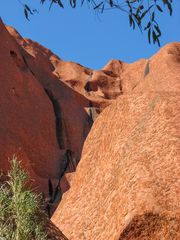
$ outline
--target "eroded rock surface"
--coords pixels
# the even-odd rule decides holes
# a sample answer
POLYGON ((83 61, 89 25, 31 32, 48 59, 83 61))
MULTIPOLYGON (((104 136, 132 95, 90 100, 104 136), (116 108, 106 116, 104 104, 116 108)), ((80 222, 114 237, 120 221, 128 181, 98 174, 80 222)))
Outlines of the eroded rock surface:
POLYGON ((37 191, 43 191, 51 203, 58 205, 62 192, 66 192, 63 196, 62 201, 52 218, 57 227, 70 239, 75 240, 124 240, 159 239, 172 240, 180 238, 180 210, 179 201, 180 195, 179 136, 180 44, 170 44, 162 48, 159 52, 149 59, 143 59, 131 64, 124 63, 118 60, 112 60, 101 70, 93 70, 72 62, 66 62, 59 58, 50 51, 32 40, 22 38, 13 28, 4 26, 1 21, 0 26, 0 86, 0 168, 7 172, 9 165, 8 158, 15 154, 23 160, 22 164, 29 172, 34 181, 34 185, 39 187, 37 191), (78 163, 77 173, 69 174, 75 170, 78 163))
POLYGON ((74 172, 80 159, 83 145, 93 123, 101 111, 113 101, 121 92, 119 85, 114 83, 119 80, 117 74, 111 74, 107 71, 102 70, 98 71, 94 71, 72 62, 65 62, 59 58, 50 51, 39 44, 29 39, 22 38, 16 30, 11 27, 5 27, 1 21, 0 26, 0 32, 1 44, 0 48, 1 56, 0 74, 1 94, 0 99, 1 120, 0 142, 1 140, 0 166, 4 171, 8 171, 9 165, 8 159, 15 153, 22 160, 23 166, 30 172, 30 177, 34 179, 34 185, 38 186, 37 190, 43 192, 51 202, 57 202, 61 198, 60 194, 68 189, 69 184, 64 175, 65 172, 74 172))
POLYGON ((64 196, 52 219, 55 224, 60 227, 70 240, 92 240, 102 240, 106 239, 115 240, 130 240, 155 239, 176 240, 180 239, 180 160, 179 156, 180 136, 180 97, 179 93, 180 71, 179 53, 180 43, 175 43, 164 47, 148 61, 143 60, 125 67, 121 77, 124 88, 124 95, 120 96, 115 102, 103 111, 94 124, 85 142, 80 163, 72 180, 70 190, 64 196), (148 67, 147 62, 151 63, 148 67))
POLYGON ((47 179, 50 178, 54 181, 57 180, 61 170, 61 159, 62 155, 60 152, 56 136, 56 131, 55 118, 52 105, 44 90, 29 69, 25 60, 24 53, 21 48, 9 34, 1 21, 0 23, 0 87, 0 168, 5 171, 7 171, 9 167, 9 163, 8 159, 12 157, 15 153, 20 159, 23 159, 22 165, 29 171, 31 176, 36 182, 35 186, 40 188, 38 189, 47 193, 47 179))

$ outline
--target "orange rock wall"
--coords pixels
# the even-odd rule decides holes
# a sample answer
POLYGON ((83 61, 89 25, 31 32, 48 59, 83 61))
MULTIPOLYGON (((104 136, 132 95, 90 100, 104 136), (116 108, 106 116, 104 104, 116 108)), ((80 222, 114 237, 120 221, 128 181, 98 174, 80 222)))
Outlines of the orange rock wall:
POLYGON ((93 70, 76 63, 63 61, 47 49, 32 40, 24 39, 11 27, 6 27, 0 22, 0 140, 0 168, 7 172, 9 168, 8 158, 15 154, 19 156, 23 165, 29 172, 38 191, 44 192, 49 202, 57 206, 62 196, 62 201, 51 219, 57 226, 71 240, 105 240, 124 240, 159 239, 172 240, 180 238, 179 178, 180 174, 179 157, 179 133, 180 49, 180 43, 173 43, 164 47, 156 54, 149 59, 143 59, 131 64, 124 63, 119 60, 111 60, 102 70, 93 70), (78 162, 77 172, 69 173, 75 171, 78 162))
POLYGON ((11 158, 15 154, 21 159, 23 159, 23 164, 30 172, 33 178, 38 181, 36 185, 42 189, 46 190, 47 186, 47 178, 58 179, 61 164, 59 160, 61 155, 59 149, 55 132, 55 118, 52 105, 44 90, 29 69, 25 60, 23 51, 13 38, 9 34, 1 21, 0 23, 0 37, 1 41, 0 48, 0 126, 0 168, 6 171, 9 167, 9 163, 8 158, 11 158))
POLYGON ((118 97, 116 101, 104 110, 94 124, 85 142, 80 163, 72 180, 70 190, 65 193, 61 202, 53 216, 52 220, 65 234, 70 240, 92 240, 108 239, 113 240, 137 240, 148 239, 159 240, 180 239, 180 207, 179 203, 180 195, 180 160, 179 156, 180 112, 179 84, 180 80, 180 64, 179 57, 180 43, 174 43, 165 47, 149 60, 150 64, 149 71, 145 70, 147 61, 142 60, 136 63, 124 66, 121 77, 124 88, 124 95, 118 97))
MULTIPOLYGON (((0 72, 1 96, 0 106, 1 112, 1 130, 0 134, 1 148, 1 155, 0 167, 6 172, 9 168, 9 164, 8 159, 14 154, 18 155, 26 169, 30 172, 31 178, 35 179, 34 185, 39 187, 39 191, 41 191, 48 195, 50 184, 55 192, 63 183, 63 179, 60 185, 60 181, 65 172, 74 172, 80 159, 83 145, 93 123, 101 111, 113 101, 121 92, 116 81, 118 79, 117 75, 104 70, 94 71, 72 62, 65 62, 60 59, 49 50, 37 43, 29 39, 22 38, 16 30, 11 27, 5 27, 1 21, 0 26, 0 31, 1 44, 0 48, 1 56, 0 72), (111 92, 108 96, 108 91, 111 92)), ((67 188, 61 187, 62 192, 67 188)))

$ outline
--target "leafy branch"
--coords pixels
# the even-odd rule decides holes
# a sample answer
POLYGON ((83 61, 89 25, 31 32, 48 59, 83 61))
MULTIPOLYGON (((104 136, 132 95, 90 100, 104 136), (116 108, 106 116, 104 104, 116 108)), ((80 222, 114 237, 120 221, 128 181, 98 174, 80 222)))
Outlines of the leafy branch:
MULTIPOLYGON (((79 3, 81 7, 86 3, 90 8, 98 12, 98 13, 102 13, 106 10, 111 10, 115 9, 126 13, 128 16, 130 27, 135 29, 137 25, 141 32, 147 31, 148 39, 149 43, 158 44, 160 47, 160 38, 162 34, 159 25, 157 21, 157 13, 164 13, 164 10, 167 9, 171 17, 173 11, 172 8, 172 4, 173 0, 78 0, 69 0, 69 3, 72 8, 76 8, 79 3)), ((33 14, 38 12, 37 10, 32 8, 26 4, 24 4, 18 0, 16 1, 20 2, 24 9, 24 13, 27 20, 29 20, 29 15, 33 15, 33 14)), ((49 8, 50 10, 53 5, 57 5, 61 8, 64 8, 64 4, 65 0, 49 0, 49 8)), ((48 0, 40 0, 40 3, 43 4, 48 1, 48 0)))

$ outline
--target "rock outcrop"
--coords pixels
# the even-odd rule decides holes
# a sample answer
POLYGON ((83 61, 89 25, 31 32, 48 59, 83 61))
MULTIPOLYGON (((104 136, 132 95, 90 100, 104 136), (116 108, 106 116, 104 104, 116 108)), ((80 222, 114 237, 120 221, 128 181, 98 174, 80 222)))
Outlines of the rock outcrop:
POLYGON ((9 163, 8 159, 15 153, 22 160, 22 164, 30 172, 30 177, 35 180, 33 186, 37 187, 37 191, 43 192, 48 199, 52 202, 58 202, 62 193, 68 189, 69 184, 65 175, 63 178, 64 172, 74 172, 81 157, 82 147, 94 121, 102 110, 111 103, 122 92, 119 88, 117 75, 104 70, 94 71, 72 62, 65 62, 60 59, 49 50, 29 39, 22 38, 16 30, 11 27, 5 27, 1 20, 0 25, 0 35, 1 43, 0 50, 1 54, 0 59, 0 81, 1 87, 0 106, 1 120, 0 141, 1 145, 0 158, 0 168, 6 172, 9 168, 9 163))
MULTIPOLYGON (((180 78, 180 43, 169 44, 148 60, 143 59, 131 64, 124 63, 118 60, 111 60, 102 70, 93 70, 72 62, 66 62, 59 58, 50 51, 32 40, 23 38, 12 27, 6 27, 0 22, 0 140, 0 167, 4 172, 10 168, 8 160, 14 153, 22 160, 22 164, 29 172, 37 191, 45 193, 48 203, 48 208, 52 214, 51 204, 56 205, 62 200, 52 218, 53 223, 71 240, 131 240, 154 239, 176 240, 180 239, 180 208, 179 204, 180 192, 179 134, 180 78)), ((59 238, 66 239, 55 226, 51 225, 59 238)))
POLYGON ((9 167, 9 159, 15 154, 21 159, 23 159, 22 165, 29 171, 31 176, 36 182, 36 187, 39 186, 39 190, 47 193, 47 179, 49 178, 53 180, 58 179, 61 169, 61 155, 56 136, 56 130, 55 117, 52 104, 44 90, 40 84, 36 79, 28 67, 24 56, 24 52, 17 43, 14 38, 10 36, 2 22, 0 22, 0 86, 0 168, 5 171, 7 171, 9 167))
MULTIPOLYGON (((180 117, 180 63, 179 59, 180 43, 174 43, 164 47, 154 56, 147 61, 143 60, 130 65, 125 65, 121 77, 124 94, 102 112, 94 124, 85 142, 81 160, 73 177, 70 190, 64 196, 52 219, 55 224, 60 227, 69 239, 74 240, 99 240, 103 239, 116 240, 135 240, 150 239, 157 240, 162 239, 169 240, 180 239, 180 163, 179 159, 180 117)), ((111 62, 106 68, 110 71, 116 63, 111 62)))

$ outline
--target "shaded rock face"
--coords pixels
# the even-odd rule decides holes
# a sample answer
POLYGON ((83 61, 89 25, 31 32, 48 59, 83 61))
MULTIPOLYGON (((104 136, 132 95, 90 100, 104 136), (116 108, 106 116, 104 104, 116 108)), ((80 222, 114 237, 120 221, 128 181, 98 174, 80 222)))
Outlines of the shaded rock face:
POLYGON ((46 229, 48 234, 47 235, 47 239, 50 240, 68 240, 58 228, 50 221, 49 220, 46 224, 46 229))
POLYGON ((11 158, 13 154, 16 154, 23 162, 24 167, 29 170, 31 176, 36 182, 39 189, 47 192, 47 178, 57 179, 61 170, 61 156, 55 132, 55 118, 52 105, 44 90, 40 84, 35 78, 28 67, 24 57, 24 53, 20 47, 16 42, 9 34, 2 23, 0 22, 0 74, 0 168, 7 172, 9 165, 8 158, 11 158))
POLYGON ((50 100, 55 118, 55 123, 56 127, 55 131, 59 148, 64 156, 65 162, 72 161, 69 167, 71 171, 75 170, 76 165, 80 159, 82 146, 85 139, 90 129, 93 122, 92 120, 84 108, 89 105, 89 101, 80 94, 69 87, 54 74, 54 67, 52 63, 51 64, 51 59, 56 59, 56 61, 61 61, 48 50, 44 48, 38 44, 31 41, 22 39, 14 29, 8 27, 8 29, 16 38, 26 52, 26 61, 29 68, 32 73, 43 88, 45 93, 50 100))
MULTIPOLYGON (((148 61, 142 60, 130 65, 124 65, 124 69, 120 76, 122 83, 124 95, 120 96, 108 107, 103 111, 94 124, 84 144, 81 160, 73 177, 70 190, 64 194, 61 202, 53 216, 52 220, 65 234, 71 240, 98 239, 122 240, 163 239, 180 239, 180 161, 179 157, 180 135, 179 121, 180 117, 180 85, 180 64, 179 59, 180 43, 174 43, 164 47, 148 61)), ((112 69, 112 63, 105 67, 112 69)))
POLYGON ((116 97, 122 93, 117 83, 119 75, 102 70, 98 71, 94 71, 72 62, 65 62, 60 59, 49 50, 29 39, 23 39, 16 30, 11 27, 5 27, 1 20, 0 25, 0 38, 1 42, 0 49, 0 114, 0 144, 1 148, 0 155, 0 168, 6 172, 9 168, 9 163, 8 158, 15 154, 22 160, 22 164, 30 172, 30 177, 34 179, 33 186, 37 187, 37 191, 43 192, 50 202, 58 202, 61 197, 61 193, 65 191, 69 188, 70 184, 64 175, 65 172, 74 172, 81 157, 82 147, 94 121, 102 110, 107 106, 113 102, 116 97))
POLYGON ((31 42, 27 45, 17 32, 11 28, 7 28, 17 39, 11 36, 1 21, 0 21, 0 39, 1 43, 0 48, 0 141, 0 169, 7 173, 9 166, 9 160, 15 153, 22 162, 23 167, 29 172, 30 178, 34 180, 31 184, 38 192, 43 192, 48 203, 48 210, 50 215, 61 198, 62 191, 66 191, 68 187, 61 189, 60 182, 65 171, 74 171, 81 155, 81 150, 85 139, 92 125, 93 121, 86 111, 85 107, 89 105, 89 100, 77 92, 61 81, 52 73, 54 69, 48 57, 53 54, 37 44, 31 42))
POLYGON ((93 123, 101 111, 107 106, 112 103, 116 97, 122 94, 122 89, 120 85, 119 72, 121 72, 123 63, 115 60, 118 70, 113 72, 105 69, 97 71, 83 67, 79 64, 71 62, 65 62, 60 59, 49 50, 34 42, 28 39, 24 39, 11 27, 6 27, 12 36, 13 36, 24 51, 24 57, 29 69, 33 75, 39 82, 45 91, 48 97, 52 103, 56 120, 57 138, 60 149, 64 149, 68 151, 68 159, 70 156, 71 162, 68 167, 69 171, 74 171, 80 159, 83 144, 93 123))

